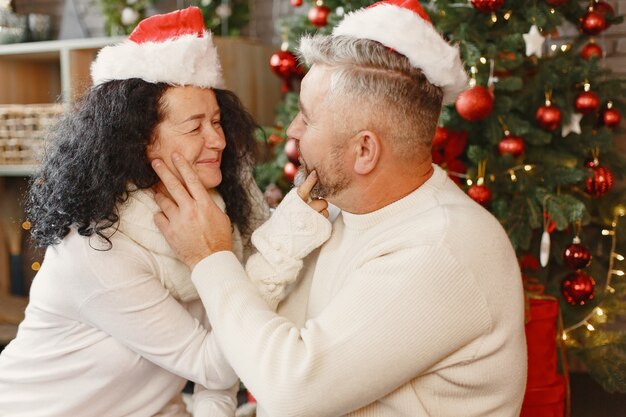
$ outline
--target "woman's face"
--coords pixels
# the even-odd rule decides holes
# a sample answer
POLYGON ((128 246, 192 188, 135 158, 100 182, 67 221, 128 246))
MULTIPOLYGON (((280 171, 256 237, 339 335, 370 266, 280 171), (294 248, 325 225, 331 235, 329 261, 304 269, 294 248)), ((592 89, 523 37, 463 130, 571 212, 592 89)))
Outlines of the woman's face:
POLYGON ((155 137, 147 150, 147 156, 150 161, 157 158, 161 159, 172 171, 177 173, 173 166, 171 158, 173 152, 177 152, 190 163, 206 189, 214 188, 221 183, 222 177, 220 168, 222 153, 226 145, 225 135, 222 129, 220 117, 220 110, 213 90, 190 86, 181 87, 177 86, 167 89, 162 98, 164 119, 157 127, 155 137))

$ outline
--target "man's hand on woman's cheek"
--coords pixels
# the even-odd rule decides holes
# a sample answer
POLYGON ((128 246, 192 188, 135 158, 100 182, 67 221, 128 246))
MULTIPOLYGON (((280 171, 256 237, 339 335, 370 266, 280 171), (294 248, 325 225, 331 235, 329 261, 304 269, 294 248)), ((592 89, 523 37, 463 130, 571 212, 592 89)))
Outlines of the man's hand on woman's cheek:
POLYGON ((172 156, 173 165, 183 179, 182 183, 163 161, 155 159, 151 165, 172 197, 170 198, 161 193, 156 193, 155 199, 162 211, 154 216, 155 222, 178 257, 192 269, 199 261, 216 252, 232 249, 232 232, 230 219, 215 203, 188 162, 175 152, 172 156))

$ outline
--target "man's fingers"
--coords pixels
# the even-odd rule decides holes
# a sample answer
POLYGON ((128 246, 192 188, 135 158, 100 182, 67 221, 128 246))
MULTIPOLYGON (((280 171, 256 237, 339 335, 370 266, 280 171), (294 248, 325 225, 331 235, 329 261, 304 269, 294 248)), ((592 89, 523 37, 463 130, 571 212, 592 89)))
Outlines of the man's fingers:
POLYGON ((172 216, 178 209, 178 206, 170 199, 163 194, 159 192, 157 192, 154 197, 155 201, 161 210, 169 220, 172 216))
POLYGON ((185 187, 166 165, 163 161, 156 159, 152 161, 152 166, 164 185, 179 207, 183 204, 191 204, 191 197, 185 187))
POLYGON ((298 194, 304 201, 308 201, 310 193, 313 188, 317 182, 317 174, 315 170, 309 174, 304 182, 298 188, 298 194))
POLYGON ((327 201, 323 199, 315 199, 310 202, 309 201, 309 206, 315 210, 316 211, 321 213, 323 210, 327 209, 328 205, 327 201))
POLYGON ((173 163, 181 175, 190 194, 196 201, 203 202, 210 200, 210 198, 207 191, 202 184, 196 172, 192 168, 188 161, 183 158, 182 156, 177 153, 173 153, 172 158, 173 163))
POLYGON ((169 225, 169 221, 162 211, 154 215, 154 221, 157 226, 164 236, 169 225))

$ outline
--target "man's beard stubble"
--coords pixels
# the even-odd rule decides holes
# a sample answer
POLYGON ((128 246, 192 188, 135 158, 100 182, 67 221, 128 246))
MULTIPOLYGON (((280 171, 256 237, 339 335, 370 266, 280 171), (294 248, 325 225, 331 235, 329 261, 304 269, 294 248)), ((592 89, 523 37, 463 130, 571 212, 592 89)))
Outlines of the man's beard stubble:
MULTIPOLYGON (((344 150, 342 146, 334 145, 328 155, 327 159, 324 160, 329 163, 321 163, 315 168, 318 179, 310 194, 311 198, 322 198, 326 199, 334 196, 346 188, 347 188, 351 181, 342 169, 341 161, 344 150)), ((307 165, 298 146, 298 150, 300 154, 300 160, 301 164, 294 179, 294 184, 297 188, 304 182, 312 170, 307 165)))

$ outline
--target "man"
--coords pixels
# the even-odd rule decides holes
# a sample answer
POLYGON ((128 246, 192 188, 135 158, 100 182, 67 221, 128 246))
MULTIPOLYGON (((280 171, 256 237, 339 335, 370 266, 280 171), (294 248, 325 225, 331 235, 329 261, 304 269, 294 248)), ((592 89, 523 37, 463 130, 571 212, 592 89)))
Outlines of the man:
MULTIPOLYGON (((299 142, 304 170, 318 176, 311 195, 325 198, 342 211, 333 222, 331 237, 317 250, 302 259, 299 279, 276 315, 255 292, 242 267, 230 250, 230 225, 207 199, 191 169, 181 160, 173 162, 187 185, 187 190, 161 162, 153 166, 176 201, 158 197, 163 212, 155 220, 180 258, 193 268, 193 279, 207 310, 214 334, 233 368, 259 402, 258 416, 401 416, 498 417, 519 415, 525 386, 526 368, 522 286, 514 251, 497 220, 469 198, 430 160, 430 148, 442 102, 451 103, 467 82, 457 50, 446 43, 430 25, 417 1, 404 1, 402 6, 385 3, 349 14, 331 35, 303 39, 300 52, 311 68, 301 84, 300 111, 286 133, 299 142)), ((298 221, 303 215, 320 215, 305 204, 313 176, 297 194, 295 190, 288 194, 269 223, 282 221, 282 234, 272 236, 264 226, 256 232, 256 245, 276 249, 266 260, 276 265, 293 260, 301 251, 292 249, 300 236, 322 233, 298 221)))

